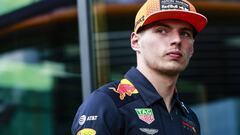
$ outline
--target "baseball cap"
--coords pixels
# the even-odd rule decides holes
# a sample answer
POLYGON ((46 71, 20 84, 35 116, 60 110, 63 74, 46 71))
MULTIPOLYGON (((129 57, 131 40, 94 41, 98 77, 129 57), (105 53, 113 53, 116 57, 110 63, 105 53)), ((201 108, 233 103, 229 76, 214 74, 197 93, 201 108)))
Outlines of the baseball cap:
POLYGON ((184 21, 192 25, 195 29, 198 32, 202 31, 208 22, 206 17, 203 15, 197 12, 195 8, 191 3, 186 0, 147 0, 142 6, 139 10, 136 16, 135 21, 134 32, 139 32, 139 28, 146 25, 160 20, 171 19, 176 19, 184 21))

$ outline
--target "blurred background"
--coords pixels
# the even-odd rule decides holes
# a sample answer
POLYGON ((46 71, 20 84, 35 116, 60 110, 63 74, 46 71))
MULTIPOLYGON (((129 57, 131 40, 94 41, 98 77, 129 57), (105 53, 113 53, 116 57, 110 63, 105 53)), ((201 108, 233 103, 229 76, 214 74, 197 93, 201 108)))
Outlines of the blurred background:
MULTIPOLYGON (((130 47, 130 35, 134 26, 135 15, 141 4, 146 0, 25 0, 18 0, 14 1, 6 0, 0 0, 0 135, 67 135, 71 134, 70 130, 73 119, 78 107, 91 91, 104 84, 113 80, 120 79, 129 68, 136 65, 135 58, 135 54, 130 47)), ((197 36, 195 43, 195 53, 189 66, 180 77, 178 84, 178 88, 181 98, 192 107, 199 117, 202 129, 202 135, 240 135, 240 31, 240 0, 191 0, 199 12, 207 16, 209 22, 205 30, 197 36)))

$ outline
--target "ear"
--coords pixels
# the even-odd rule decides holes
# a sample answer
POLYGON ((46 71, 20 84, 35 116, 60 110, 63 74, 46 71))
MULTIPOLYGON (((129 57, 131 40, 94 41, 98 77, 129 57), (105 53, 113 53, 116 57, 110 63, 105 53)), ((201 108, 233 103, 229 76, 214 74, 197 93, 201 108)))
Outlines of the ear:
POLYGON ((137 52, 140 51, 140 44, 139 43, 140 35, 134 32, 132 32, 131 37, 131 48, 135 51, 137 52))
MULTIPOLYGON (((190 58, 193 56, 194 52, 194 46, 193 46, 190 53, 190 58)), ((194 40, 193 43, 191 44, 194 44, 194 40)))
POLYGON ((193 56, 194 52, 194 47, 190 53, 190 58, 193 56))

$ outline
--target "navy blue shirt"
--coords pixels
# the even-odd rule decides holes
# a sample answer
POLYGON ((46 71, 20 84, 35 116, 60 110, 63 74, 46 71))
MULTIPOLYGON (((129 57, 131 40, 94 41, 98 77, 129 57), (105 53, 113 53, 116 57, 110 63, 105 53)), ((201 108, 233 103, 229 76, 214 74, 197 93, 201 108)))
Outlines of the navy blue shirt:
POLYGON ((152 85, 136 68, 132 68, 126 73, 124 78, 120 81, 113 82, 105 85, 94 91, 83 103, 79 108, 73 122, 72 129, 72 135, 142 135, 200 135, 200 126, 197 118, 194 112, 190 108, 185 106, 184 103, 179 100, 177 93, 174 95, 173 99, 171 112, 168 112, 165 104, 162 97, 158 93, 152 85))

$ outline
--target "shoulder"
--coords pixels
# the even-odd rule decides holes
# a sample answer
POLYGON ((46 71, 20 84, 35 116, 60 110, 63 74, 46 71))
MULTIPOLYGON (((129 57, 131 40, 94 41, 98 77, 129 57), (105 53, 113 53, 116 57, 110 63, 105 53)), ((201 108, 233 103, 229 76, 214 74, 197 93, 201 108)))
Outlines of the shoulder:
POLYGON ((117 132, 120 126, 121 119, 119 114, 118 109, 112 99, 105 91, 107 91, 108 86, 114 86, 115 84, 114 82, 103 86, 91 93, 78 109, 78 110, 75 116, 72 126, 72 134, 74 135, 78 132, 80 132, 86 129, 90 129, 95 131, 99 133, 107 134, 110 132, 117 132), (112 121, 114 119, 117 121, 112 121), (112 126, 115 125, 115 127, 112 126))
POLYGON ((78 111, 82 111, 87 112, 89 111, 94 112, 101 111, 101 109, 108 109, 109 111, 110 107, 113 112, 116 109, 117 109, 112 97, 111 96, 110 92, 109 87, 115 87, 116 84, 117 86, 117 82, 111 82, 93 91, 83 102, 79 108, 78 111), (114 107, 115 109, 113 109, 114 107))
POLYGON ((189 107, 190 113, 190 115, 192 119, 195 123, 198 129, 199 128, 200 130, 200 124, 197 116, 195 112, 190 108, 189 107))
POLYGON ((137 90, 134 86, 134 85, 130 83, 127 79, 123 79, 119 81, 115 81, 102 86, 90 94, 80 107, 81 108, 89 108, 95 106, 94 108, 98 107, 97 108, 105 106, 110 107, 115 107, 116 109, 121 107, 135 100, 140 96, 137 95, 139 95, 137 90))
POLYGON ((87 98, 81 105, 78 110, 73 122, 72 129, 72 133, 75 134, 78 132, 80 132, 87 127, 99 133, 105 134, 112 133, 118 135, 115 133, 119 133, 121 127, 123 123, 122 120, 122 116, 120 113, 120 108, 125 105, 139 98, 138 93, 138 92, 132 84, 126 79, 122 79, 121 81, 117 81, 109 83, 99 88, 90 94, 87 98))
MULTIPOLYGON (((117 82, 112 82, 110 83, 109 83, 105 85, 104 85, 97 89, 92 92, 83 103, 84 104, 99 103, 99 101, 102 103, 101 105, 109 104, 109 102, 108 102, 107 103, 102 101, 111 101, 110 104, 112 101, 113 98, 111 97, 110 90, 111 92, 110 88, 113 87, 117 87, 117 82)), ((101 104, 97 104, 99 105, 101 104)))
POLYGON ((182 107, 184 111, 185 109, 186 111, 185 113, 187 117, 186 116, 186 120, 185 117, 183 120, 187 123, 193 127, 195 128, 193 128, 198 135, 200 135, 200 124, 197 116, 195 112, 188 106, 183 105, 182 107))
POLYGON ((197 125, 195 126, 199 126, 199 121, 197 116, 195 112, 188 106, 187 107, 188 111, 190 112, 188 113, 190 118, 191 118, 192 121, 195 121, 193 122, 197 125))
POLYGON ((97 90, 96 91, 100 93, 102 93, 108 96, 112 101, 117 108, 120 108, 125 105, 138 99, 139 97, 139 93, 138 91, 132 83, 126 79, 121 79, 123 80, 113 82, 108 84, 101 87, 97 90))
POLYGON ((197 134, 200 135, 201 134, 201 130, 199 121, 197 116, 195 112, 190 108, 190 113, 191 117, 195 124, 197 134))

